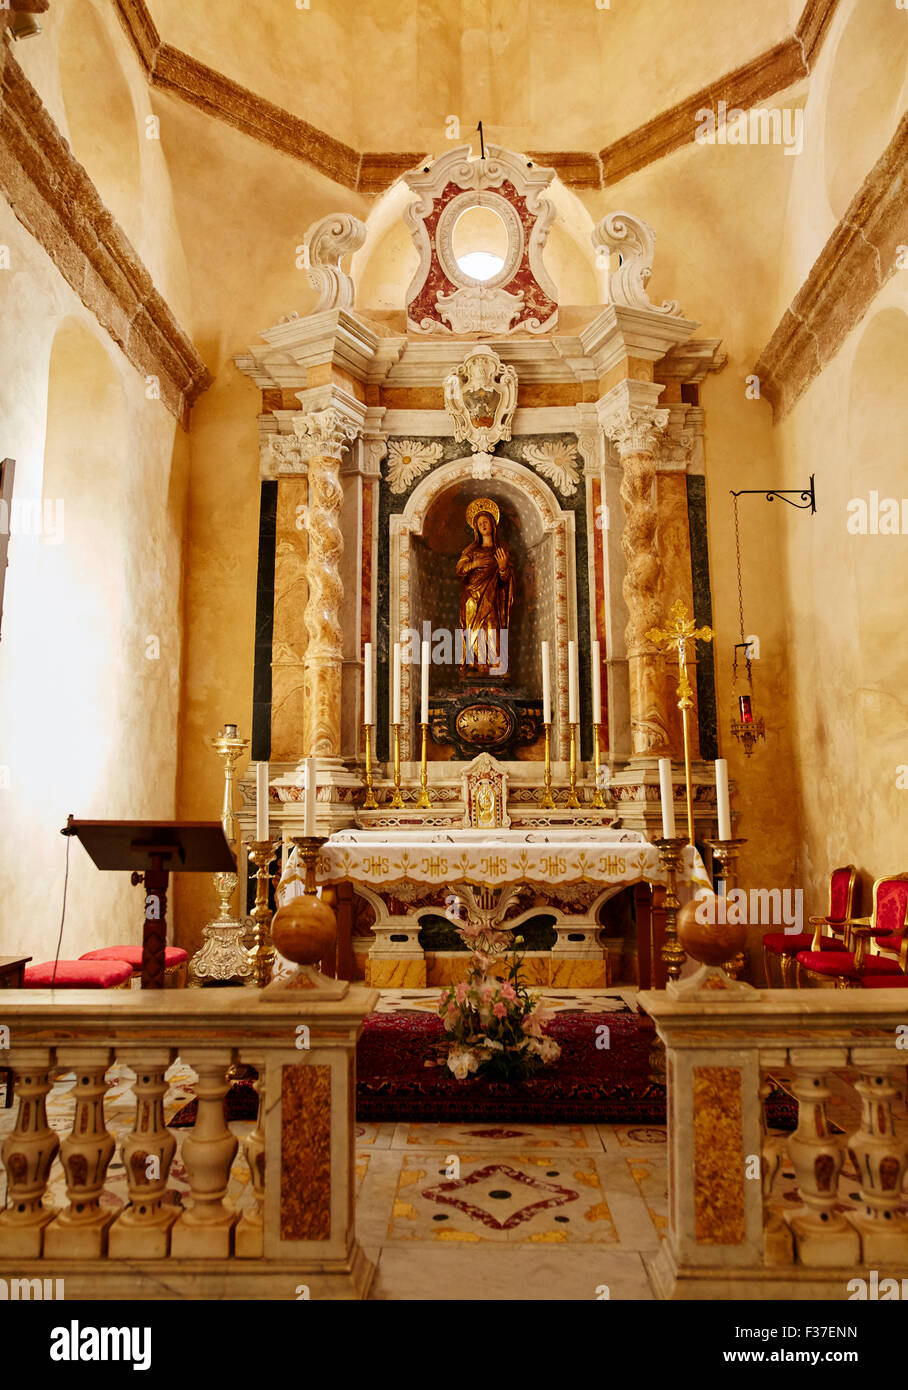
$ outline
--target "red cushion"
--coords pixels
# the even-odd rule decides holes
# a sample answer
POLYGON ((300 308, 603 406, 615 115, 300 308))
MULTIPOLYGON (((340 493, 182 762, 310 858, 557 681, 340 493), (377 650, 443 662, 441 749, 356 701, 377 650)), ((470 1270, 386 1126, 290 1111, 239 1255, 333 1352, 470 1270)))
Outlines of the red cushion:
POLYGON ((131 977, 132 971, 127 962, 116 960, 104 961, 82 960, 73 961, 57 961, 55 971, 53 961, 25 967, 24 984, 26 988, 111 988, 122 984, 131 977))
MULTIPOLYGON (((771 952, 781 955, 794 955, 804 951, 809 951, 813 941, 813 933, 787 934, 783 932, 764 934, 763 941, 763 946, 771 952)), ((828 938, 822 937, 820 950, 825 951, 838 947, 841 943, 834 938, 828 938)))
POLYGON ((876 975, 864 977, 861 982, 863 988, 908 988, 908 975, 901 975, 896 976, 888 975, 876 975))
MULTIPOLYGON (((133 971, 141 969, 143 948, 139 946, 125 945, 94 950, 84 954, 79 958, 83 961, 125 961, 132 967, 133 971)), ((184 963, 188 957, 187 951, 177 947, 165 947, 165 968, 170 968, 184 963)))
POLYGON ((898 953, 901 947, 903 937, 901 933, 889 932, 875 934, 876 944, 884 949, 898 953))
POLYGON ((876 923, 886 931, 900 934, 904 931, 908 909, 908 880, 884 880, 876 886, 876 923))
MULTIPOLYGON (((805 969, 832 976, 855 976, 854 957, 852 953, 844 951, 827 951, 815 952, 808 951, 799 953, 797 960, 805 969)), ((888 975, 901 973, 897 963, 891 959, 865 954, 864 963, 864 974, 884 974, 888 975)))

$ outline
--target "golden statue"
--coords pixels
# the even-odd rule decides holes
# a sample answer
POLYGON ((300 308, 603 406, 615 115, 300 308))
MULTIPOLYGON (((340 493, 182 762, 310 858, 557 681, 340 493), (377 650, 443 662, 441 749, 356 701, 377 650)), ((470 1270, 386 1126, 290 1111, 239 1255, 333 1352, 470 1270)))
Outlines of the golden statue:
POLYGON ((509 548, 498 542, 497 533, 500 517, 499 506, 490 498, 477 498, 466 510, 466 523, 473 529, 474 538, 463 551, 457 563, 456 573, 462 582, 459 620, 463 638, 463 651, 460 664, 463 670, 471 669, 478 675, 506 676, 508 668, 508 630, 516 586, 509 548))

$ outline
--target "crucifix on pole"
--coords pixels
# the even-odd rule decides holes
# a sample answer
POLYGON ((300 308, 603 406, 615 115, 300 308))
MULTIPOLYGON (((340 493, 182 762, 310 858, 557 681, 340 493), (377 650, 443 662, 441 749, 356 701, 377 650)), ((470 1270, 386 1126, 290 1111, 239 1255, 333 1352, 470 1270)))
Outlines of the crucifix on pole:
POLYGON ((679 708, 682 714, 688 829, 689 844, 694 845, 694 830, 690 751, 689 710, 693 707, 693 693, 688 674, 687 661, 687 642, 712 641, 713 632, 709 627, 696 628, 694 620, 688 617, 686 606, 679 598, 670 611, 668 624, 665 629, 653 628, 646 633, 646 639, 668 649, 677 648, 679 671, 677 691, 679 708))

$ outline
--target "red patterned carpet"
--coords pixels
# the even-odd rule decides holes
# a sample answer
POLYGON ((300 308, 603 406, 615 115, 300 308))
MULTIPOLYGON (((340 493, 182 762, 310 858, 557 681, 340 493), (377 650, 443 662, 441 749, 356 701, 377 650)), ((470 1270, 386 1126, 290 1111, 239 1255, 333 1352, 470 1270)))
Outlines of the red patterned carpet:
POLYGON ((664 1124, 665 1120, 664 1051, 647 1016, 630 1012, 558 1012, 546 1026, 546 1033, 561 1045, 561 1058, 519 1084, 486 1079, 477 1075, 458 1081, 445 1066, 446 1040, 440 1018, 417 1011, 368 1015, 357 1049, 357 1119, 444 1122, 507 1121, 559 1123, 580 1122, 664 1124))

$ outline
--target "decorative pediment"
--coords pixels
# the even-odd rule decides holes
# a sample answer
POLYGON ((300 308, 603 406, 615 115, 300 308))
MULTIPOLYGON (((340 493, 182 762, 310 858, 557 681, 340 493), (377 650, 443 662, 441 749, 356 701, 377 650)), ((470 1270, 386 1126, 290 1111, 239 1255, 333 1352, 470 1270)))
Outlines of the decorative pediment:
POLYGON ((557 319, 557 291, 542 262, 542 253, 555 210, 543 193, 555 176, 554 169, 539 167, 522 155, 490 144, 484 158, 471 158, 469 145, 455 149, 431 163, 409 171, 403 177, 417 197, 404 214, 421 259, 408 294, 408 329, 424 333, 474 333, 500 336, 519 329, 540 333, 555 327, 557 319), (499 269, 482 280, 469 273, 458 258, 456 247, 458 221, 467 213, 478 208, 499 222, 503 252, 499 269))

